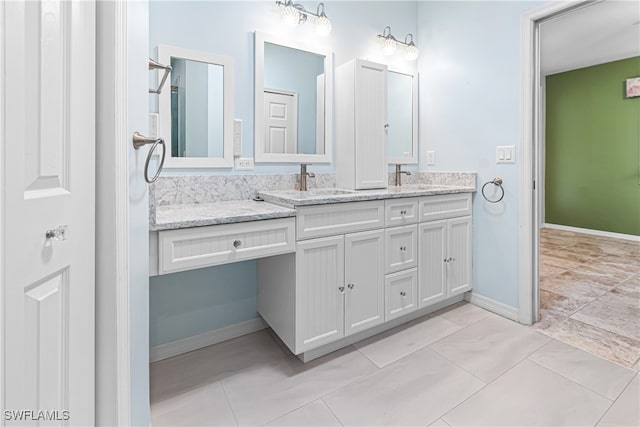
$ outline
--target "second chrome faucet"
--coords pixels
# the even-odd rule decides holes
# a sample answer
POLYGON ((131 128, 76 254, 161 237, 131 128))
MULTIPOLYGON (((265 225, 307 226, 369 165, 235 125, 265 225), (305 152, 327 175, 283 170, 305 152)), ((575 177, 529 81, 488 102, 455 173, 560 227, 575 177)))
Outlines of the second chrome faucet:
POLYGON ((307 172, 307 164, 300 164, 300 191, 307 191, 307 177, 311 178, 315 178, 315 174, 312 172, 307 172))
POLYGON ((401 170, 402 165, 400 164, 396 164, 395 169, 395 185, 397 186, 401 186, 401 178, 402 174, 411 175, 411 172, 401 170))

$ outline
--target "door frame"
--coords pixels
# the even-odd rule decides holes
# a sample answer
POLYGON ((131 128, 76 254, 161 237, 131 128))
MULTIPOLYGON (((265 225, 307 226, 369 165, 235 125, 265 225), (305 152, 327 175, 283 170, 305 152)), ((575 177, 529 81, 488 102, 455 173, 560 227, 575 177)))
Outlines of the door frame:
POLYGON ((543 156, 542 97, 540 67, 540 51, 539 26, 541 22, 604 0, 573 0, 569 1, 553 1, 524 13, 521 17, 520 45, 521 95, 520 120, 520 151, 522 160, 519 170, 519 218, 518 293, 519 297, 518 322, 529 326, 537 321, 539 308, 539 279, 538 275, 539 255, 539 232, 543 203, 543 192, 540 188, 543 176, 543 156))

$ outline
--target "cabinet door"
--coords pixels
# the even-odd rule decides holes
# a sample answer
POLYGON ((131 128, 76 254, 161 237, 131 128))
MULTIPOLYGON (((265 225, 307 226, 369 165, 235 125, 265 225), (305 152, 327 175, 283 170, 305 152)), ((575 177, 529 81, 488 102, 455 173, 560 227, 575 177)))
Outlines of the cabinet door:
POLYGON ((315 239, 297 243, 296 264, 296 354, 336 340, 344 336, 344 236, 339 236, 315 239))
POLYGON ((404 315, 417 309, 417 279, 418 277, 417 268, 411 269, 392 274, 387 275, 385 279, 385 322, 404 315))
POLYGON ((386 258, 385 273, 391 273, 412 268, 417 266, 417 225, 410 225, 408 226, 390 228, 386 229, 385 234, 386 258))
POLYGON ((355 77, 356 88, 355 93, 355 185, 355 189, 380 188, 386 188, 388 183, 386 131, 387 117, 387 66, 361 60, 357 60, 356 64, 355 77))
POLYGON ((471 264, 471 217, 462 217, 448 220, 447 232, 448 238, 448 256, 451 260, 447 263, 447 284, 449 291, 449 296, 453 296, 467 291, 471 289, 471 273, 472 269, 471 264))
POLYGON ((446 249, 447 239, 447 220, 436 221, 423 223, 419 224, 419 285, 418 289, 419 301, 419 306, 424 307, 445 299, 447 295, 446 282, 445 259, 447 255, 446 249))
POLYGON ((384 322, 384 230, 373 230, 364 232, 345 235, 345 282, 347 287, 345 295, 345 335, 349 335, 384 322))

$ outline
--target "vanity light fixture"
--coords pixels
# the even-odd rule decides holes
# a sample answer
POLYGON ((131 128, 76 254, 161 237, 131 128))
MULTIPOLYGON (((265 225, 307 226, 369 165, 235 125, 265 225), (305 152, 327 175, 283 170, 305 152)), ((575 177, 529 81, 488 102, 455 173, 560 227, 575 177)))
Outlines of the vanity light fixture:
POLYGON ((376 36, 382 40, 382 50, 385 55, 390 55, 394 53, 398 44, 405 46, 405 57, 409 60, 414 60, 418 58, 419 51, 413 40, 413 35, 410 33, 406 35, 404 41, 397 40, 391 33, 390 27, 386 26, 383 31, 383 34, 379 34, 376 36))
POLYGON ((316 17, 315 22, 316 33, 321 36, 327 36, 331 31, 332 25, 324 11, 324 3, 319 3, 316 13, 307 10, 300 4, 296 3, 294 4, 292 0, 283 1, 276 1, 276 5, 281 6, 281 18, 284 24, 293 26, 302 24, 306 22, 309 15, 316 17))

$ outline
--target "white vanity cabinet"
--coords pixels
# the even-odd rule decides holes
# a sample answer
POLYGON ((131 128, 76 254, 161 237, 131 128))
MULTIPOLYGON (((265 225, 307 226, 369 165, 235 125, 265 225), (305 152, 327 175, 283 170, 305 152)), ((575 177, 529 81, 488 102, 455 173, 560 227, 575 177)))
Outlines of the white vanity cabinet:
POLYGON ((418 291, 420 307, 424 307, 465 292, 471 290, 471 224, 471 194, 462 194, 461 195, 425 197, 421 199, 421 218, 445 218, 422 222, 418 225, 419 257, 419 284, 418 291))
POLYGON ((387 158, 387 66, 360 59, 354 59, 336 68, 335 73, 335 168, 338 187, 349 189, 365 189, 386 188, 388 183, 387 158))

